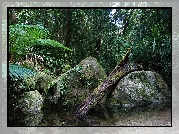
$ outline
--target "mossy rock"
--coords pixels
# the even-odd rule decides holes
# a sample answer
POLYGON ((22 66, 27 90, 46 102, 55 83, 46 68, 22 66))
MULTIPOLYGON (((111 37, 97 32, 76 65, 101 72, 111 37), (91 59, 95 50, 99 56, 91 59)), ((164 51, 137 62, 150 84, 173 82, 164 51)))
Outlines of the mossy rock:
POLYGON ((34 91, 24 92, 18 102, 19 102, 19 108, 22 109, 23 112, 28 113, 36 113, 40 111, 43 106, 43 98, 41 94, 36 90, 34 91))
POLYGON ((102 67, 99 64, 95 58, 91 57, 87 57, 87 58, 83 60, 76 66, 60 76, 55 80, 51 84, 55 86, 52 86, 48 92, 47 101, 52 104, 52 103, 56 104, 65 105, 77 105, 81 103, 86 97, 92 93, 94 89, 98 86, 98 84, 106 78, 106 74, 102 67))
POLYGON ((43 95, 47 93, 48 91, 49 86, 51 83, 55 78, 52 77, 52 76, 44 74, 39 74, 41 75, 37 75, 35 79, 35 84, 36 82, 35 87, 35 88, 38 92, 39 90, 39 93, 43 94, 43 95))
POLYGON ((25 90, 28 91, 33 91, 37 90, 39 93, 43 95, 47 93, 49 87, 49 83, 50 85, 51 83, 55 78, 54 78, 51 76, 41 72, 34 76, 28 77, 23 81, 26 86, 28 89, 25 90))
POLYGON ((99 80, 103 80, 107 77, 105 72, 104 70, 94 57, 87 57, 87 58, 81 61, 78 66, 82 66, 83 69, 82 69, 81 73, 84 73, 86 77, 86 78, 90 79, 91 78, 95 79, 99 81, 99 80))
POLYGON ((149 102, 159 102, 166 101, 170 100, 171 96, 170 90, 164 80, 158 73, 150 71, 137 71, 129 74, 122 79, 121 79, 116 88, 111 99, 111 102, 114 103, 123 104, 127 104, 142 105, 149 102))

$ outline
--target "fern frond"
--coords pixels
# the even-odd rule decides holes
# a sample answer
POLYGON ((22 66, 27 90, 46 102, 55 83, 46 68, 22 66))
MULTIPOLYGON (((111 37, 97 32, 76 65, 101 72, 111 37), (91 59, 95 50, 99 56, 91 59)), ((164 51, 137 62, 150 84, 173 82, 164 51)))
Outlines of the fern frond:
POLYGON ((14 64, 10 63, 9 66, 9 75, 12 79, 13 78, 23 79, 27 77, 36 75, 36 72, 32 70, 25 68, 17 64, 14 64))

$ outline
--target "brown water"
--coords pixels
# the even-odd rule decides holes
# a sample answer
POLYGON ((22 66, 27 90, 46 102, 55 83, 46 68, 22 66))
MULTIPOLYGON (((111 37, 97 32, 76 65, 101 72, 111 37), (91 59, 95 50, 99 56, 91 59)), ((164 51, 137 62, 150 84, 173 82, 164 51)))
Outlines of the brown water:
MULTIPOLYGON (((90 113, 89 114, 89 118, 93 120, 94 122, 89 126, 171 126, 171 104, 169 103, 156 103, 143 107, 131 107, 126 108, 124 107, 122 108, 118 106, 103 107, 99 106, 95 109, 92 109, 90 113)), ((18 113, 14 114, 9 117, 9 126, 62 126, 88 126, 90 125, 83 122, 82 122, 74 117, 73 115, 76 109, 76 108, 52 108, 48 109, 45 109, 40 112, 36 114, 30 114, 18 113)))

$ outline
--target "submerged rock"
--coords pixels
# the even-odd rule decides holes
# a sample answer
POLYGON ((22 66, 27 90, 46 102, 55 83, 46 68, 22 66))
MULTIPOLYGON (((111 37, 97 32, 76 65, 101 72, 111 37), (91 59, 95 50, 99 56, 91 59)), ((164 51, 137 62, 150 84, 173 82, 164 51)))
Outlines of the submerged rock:
POLYGON ((158 73, 150 71, 137 71, 129 74, 122 79, 121 79, 113 93, 113 97, 111 99, 112 103, 115 104, 120 104, 125 106, 130 104, 131 105, 142 105, 147 103, 156 102, 168 101, 169 100, 171 96, 170 91, 167 85, 164 80, 158 73))
POLYGON ((51 89, 50 87, 45 100, 47 102, 46 105, 54 104, 65 105, 75 105, 79 104, 89 95, 93 92, 94 88, 96 88, 100 82, 104 80, 106 78, 106 74, 102 67, 100 66, 95 58, 91 57, 87 57, 87 58, 83 60, 76 66, 60 76, 55 80, 51 82, 51 89))

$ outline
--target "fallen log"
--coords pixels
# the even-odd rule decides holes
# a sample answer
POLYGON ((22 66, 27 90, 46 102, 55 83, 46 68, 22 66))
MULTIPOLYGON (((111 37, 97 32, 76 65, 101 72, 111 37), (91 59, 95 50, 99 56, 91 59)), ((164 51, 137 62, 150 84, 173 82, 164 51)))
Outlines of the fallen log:
POLYGON ((95 107, 102 99, 107 93, 112 92, 112 91, 116 86, 117 84, 123 77, 132 72, 141 70, 143 69, 142 66, 135 63, 130 63, 129 60, 129 56, 131 48, 131 46, 127 51, 125 56, 124 57, 114 69, 104 81, 96 88, 94 90, 92 94, 84 100, 84 102, 79 106, 74 115, 79 119, 87 123, 90 123, 91 121, 88 117, 87 115, 91 108, 95 107))

